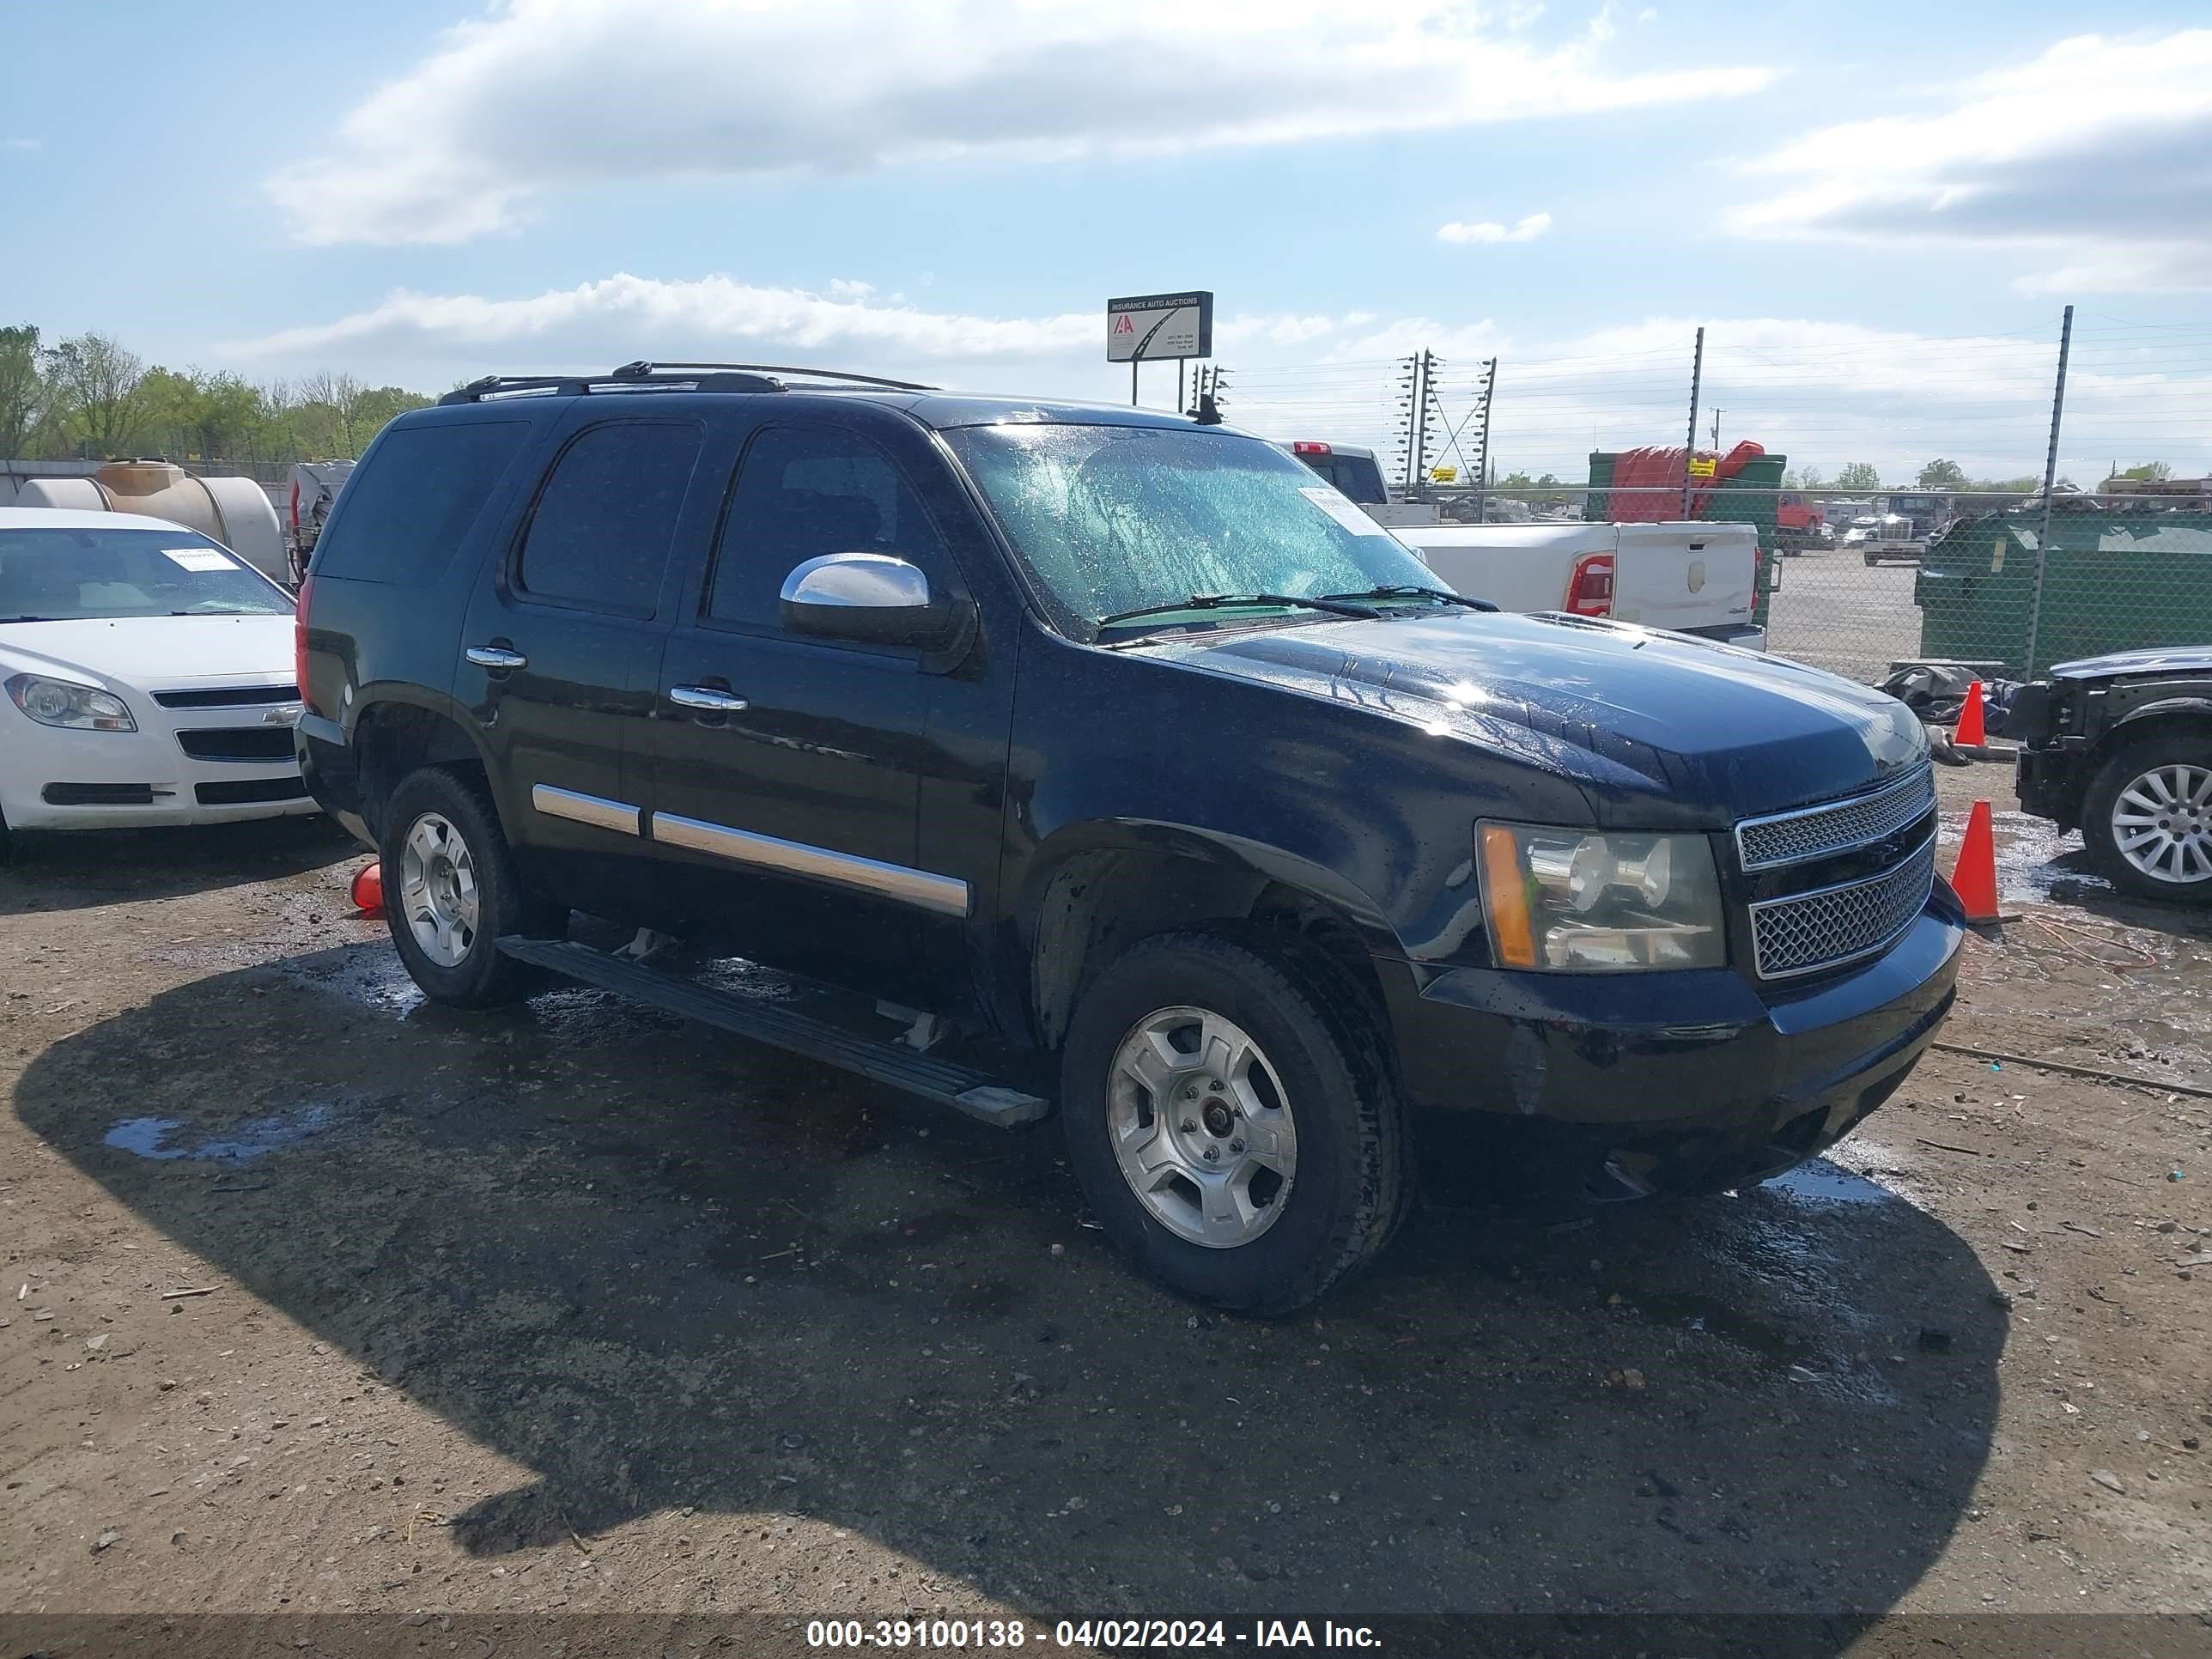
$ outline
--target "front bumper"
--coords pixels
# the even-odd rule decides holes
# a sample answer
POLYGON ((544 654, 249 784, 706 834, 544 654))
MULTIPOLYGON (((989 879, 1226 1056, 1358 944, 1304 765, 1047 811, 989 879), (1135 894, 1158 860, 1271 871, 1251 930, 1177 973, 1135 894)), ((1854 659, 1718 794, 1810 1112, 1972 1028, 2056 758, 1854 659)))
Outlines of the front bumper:
MULTIPOLYGON (((155 700, 156 694, 208 695, 201 682, 184 681, 150 689, 118 689, 138 728, 133 732, 82 732, 41 726, 1 697, 0 813, 13 830, 52 830, 192 825, 313 813, 320 811, 301 781, 297 763, 289 754, 289 710, 271 702, 172 708, 155 700), (207 754, 232 751, 241 758, 206 758, 207 754)), ((223 677, 218 684, 253 694, 280 690, 276 680, 249 675, 223 677)))
POLYGON ((2076 740, 2069 743, 2063 740, 2057 746, 2039 749, 2022 746, 2016 752, 2015 788, 2024 812, 2055 822, 2063 830, 2077 827, 2087 781, 2086 745, 2076 740))
POLYGON ((1809 988, 1761 993, 1734 970, 1614 975, 1551 975, 1483 969, 1447 969, 1394 1006, 1402 1082, 1420 1120, 1418 1143, 1425 1170, 1471 1176, 1489 1197, 1618 1197, 1724 1189, 1768 1177, 1826 1149, 1902 1085, 1952 1006, 1964 920, 1948 887, 1939 883, 1921 917, 1883 956, 1809 988))

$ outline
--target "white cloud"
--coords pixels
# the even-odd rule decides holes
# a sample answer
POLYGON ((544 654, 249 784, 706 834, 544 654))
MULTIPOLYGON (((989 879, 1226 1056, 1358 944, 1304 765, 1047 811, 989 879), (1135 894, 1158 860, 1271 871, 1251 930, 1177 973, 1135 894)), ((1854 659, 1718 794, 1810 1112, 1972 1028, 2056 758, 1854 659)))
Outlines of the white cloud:
POLYGON ((1605 17, 1558 45, 1488 24, 1474 0, 1377 0, 1353 14, 1324 0, 942 0, 885 6, 874 0, 511 0, 489 16, 447 31, 427 58, 343 115, 328 152, 280 170, 267 186, 304 242, 450 243, 518 225, 548 191, 592 183, 811 170, 829 173, 972 156, 1032 162, 1100 154, 1146 155, 1569 115, 1748 93, 1770 81, 1766 69, 1700 62, 1682 69, 1607 68, 1605 17))
POLYGON ((830 295, 742 283, 723 276, 668 282, 623 273, 599 281, 515 300, 398 291, 379 306, 325 323, 296 327, 219 348, 247 355, 299 360, 320 353, 479 361, 489 353, 511 362, 520 349, 561 367, 598 366, 640 356, 698 360, 739 350, 775 356, 793 350, 848 352, 902 362, 1036 357, 1104 342, 1103 310, 1033 319, 997 319, 923 310, 906 303, 871 302, 872 284, 841 280, 830 295))
POLYGON ((1777 192, 1728 215, 1731 227, 1751 235, 1838 240, 1900 248, 1932 242, 1985 246, 2003 255, 1992 268, 2026 292, 2212 289, 2212 29, 2154 36, 2081 36, 2059 42, 2033 60, 1958 82, 1945 106, 1930 113, 1881 117, 1818 129, 1787 143, 1753 165, 1779 182, 1777 192))
POLYGON ((1523 243, 1534 240, 1546 234, 1553 222, 1549 213, 1540 211, 1522 217, 1510 227, 1499 222, 1448 222, 1439 227, 1436 234, 1437 240, 1451 244, 1485 244, 1523 243))
MULTIPOLYGON (((256 357, 272 372, 341 367, 375 381, 431 386, 485 372, 606 368, 636 357, 813 362, 992 391, 1111 398, 1126 395, 1127 371, 1104 365, 1102 310, 1010 318, 927 309, 871 293, 850 297, 743 283, 726 276, 678 281, 623 276, 518 299, 399 293, 365 312, 209 349, 210 356, 256 357)), ((1266 434, 1389 445, 1397 418, 1398 360, 1425 347, 1438 354, 1445 410, 1454 422, 1466 414, 1484 361, 1501 358, 1493 447, 1501 465, 1578 479, 1589 449, 1681 442, 1696 319, 1661 316, 1560 337, 1516 335, 1492 320, 1288 312, 1224 316, 1216 325, 1218 359, 1229 369, 1231 417, 1266 434)), ((1832 474, 1844 462, 1866 459, 1900 478, 1937 454, 1958 460, 1977 476, 2005 477, 2040 471, 2057 342, 2013 336, 1942 337, 1812 318, 1706 318, 1704 411, 1724 410, 1724 445, 1746 437, 1832 474)), ((2191 475, 2212 466, 2212 375, 2174 359, 2158 335, 2100 325, 2076 331, 2061 468, 2085 479, 2112 459, 2165 459, 2191 475)), ((1174 372, 1156 366, 1145 381, 1146 401, 1165 404, 1174 372)))

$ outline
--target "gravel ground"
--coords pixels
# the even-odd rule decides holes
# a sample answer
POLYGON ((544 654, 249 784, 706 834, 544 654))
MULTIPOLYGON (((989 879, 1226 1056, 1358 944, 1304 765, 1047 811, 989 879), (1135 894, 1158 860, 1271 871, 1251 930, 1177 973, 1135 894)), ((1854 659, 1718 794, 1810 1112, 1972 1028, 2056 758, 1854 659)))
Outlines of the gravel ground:
POLYGON ((1922 613, 1913 600, 1917 567, 1899 563, 1869 568, 1858 554, 1824 546, 1781 562, 1781 588, 1771 599, 1769 644, 1771 651, 1870 684, 1881 681, 1893 662, 1920 656, 1922 613))
MULTIPOLYGON (((553 1610, 878 1616, 933 1608, 1026 1617, 1492 1610, 1819 1613, 2192 1610, 2212 1604, 2212 1533, 2201 1439, 2212 1432, 2212 1099, 2158 1085, 2212 1087, 2211 947, 2203 918, 2122 903, 2035 824, 2003 819, 2006 939, 1971 945, 1950 1041, 2156 1080, 2146 1089, 1941 1053, 1833 1159, 1741 1195, 1540 1224, 1427 1208, 1379 1270, 1297 1321, 1261 1325, 1201 1314, 1125 1273, 1085 1222, 1053 1128, 998 1132, 839 1074, 580 990, 474 1017, 424 1006, 376 926, 344 918, 350 848, 318 822, 33 845, 0 884, 0 1613, 553 1610)), ((1988 766, 1942 775, 1951 817, 1975 790, 2008 801, 2008 779, 1988 766)))

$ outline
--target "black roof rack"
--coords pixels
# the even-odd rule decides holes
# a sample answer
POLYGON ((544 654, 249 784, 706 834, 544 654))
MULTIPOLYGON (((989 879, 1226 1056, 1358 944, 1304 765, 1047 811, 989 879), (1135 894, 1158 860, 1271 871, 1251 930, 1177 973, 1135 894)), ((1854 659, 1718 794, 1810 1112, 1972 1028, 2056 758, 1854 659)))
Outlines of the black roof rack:
POLYGON ((793 374, 830 382, 863 386, 903 392, 927 392, 939 389, 931 386, 841 371, 792 366, 744 363, 640 361, 614 370, 612 378, 624 380, 700 370, 753 374, 765 375, 793 374))
POLYGON ((459 387, 439 399, 441 404, 476 403, 488 398, 536 395, 581 396, 598 391, 621 392, 661 388, 714 392, 779 392, 790 389, 776 375, 801 375, 828 383, 906 392, 927 392, 936 388, 908 382, 831 370, 750 364, 657 362, 640 361, 621 366, 604 375, 485 376, 459 387))

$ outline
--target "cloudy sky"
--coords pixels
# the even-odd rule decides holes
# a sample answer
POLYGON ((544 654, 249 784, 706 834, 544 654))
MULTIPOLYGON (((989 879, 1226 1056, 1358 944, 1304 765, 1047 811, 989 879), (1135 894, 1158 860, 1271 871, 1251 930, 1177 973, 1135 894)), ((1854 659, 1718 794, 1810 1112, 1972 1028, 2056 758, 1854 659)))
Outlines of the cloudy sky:
MULTIPOLYGON (((1724 441, 1753 436, 1815 465, 1875 459, 1887 472, 1940 453, 2002 473, 2039 465, 2060 307, 2075 302, 2080 334, 2064 457, 2077 471, 2143 459, 2212 470, 2212 29, 2197 3, 1679 4, 1278 0, 381 0, 374 7, 228 0, 219 8, 133 9, 39 4, 11 16, 9 94, 0 116, 7 308, 57 334, 100 327, 158 361, 273 375, 327 367, 434 390, 483 371, 606 366, 641 356, 823 362, 973 387, 1126 398, 1126 376, 1103 363, 1107 294, 1211 286, 1237 417, 1277 433, 1369 437, 1388 419, 1391 357, 1427 345, 1444 354, 1447 411, 1456 422, 1480 360, 1501 358, 1497 447, 1508 465, 1569 467, 1591 443, 1678 441, 1693 329, 1703 324, 1724 441)), ((1170 399, 1172 371, 1152 370, 1146 401, 1170 399)))

